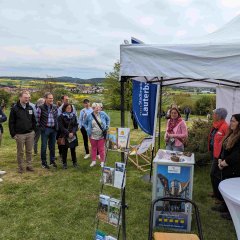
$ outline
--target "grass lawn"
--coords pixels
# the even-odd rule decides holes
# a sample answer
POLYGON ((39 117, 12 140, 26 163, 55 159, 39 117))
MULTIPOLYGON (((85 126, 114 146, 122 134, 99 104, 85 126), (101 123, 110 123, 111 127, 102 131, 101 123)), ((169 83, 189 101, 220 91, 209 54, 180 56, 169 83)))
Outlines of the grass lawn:
MULTIPOLYGON (((70 167, 66 170, 62 170, 59 163, 58 171, 52 169, 48 171, 40 167, 40 160, 39 156, 34 158, 35 173, 25 173, 21 175, 16 172, 17 165, 16 160, 16 146, 14 140, 10 139, 6 122, 4 125, 5 130, 3 143, 0 149, 0 169, 8 171, 4 178, 4 182, 0 184, 0 239, 8 240, 19 239, 68 240, 72 239, 85 240, 91 240, 94 233, 94 223, 100 188, 100 167, 98 166, 92 169, 89 168, 90 160, 83 160, 83 147, 81 134, 78 134, 80 141, 80 145, 77 150, 78 161, 80 168, 75 170, 71 165, 70 159, 68 162, 70 167)), ((129 208, 126 212, 127 234, 127 239, 132 240, 146 240, 148 231, 149 208, 151 200, 151 185, 140 180, 144 173, 137 170, 129 163, 127 171, 126 197, 129 208)), ((206 240, 235 240, 236 238, 234 227, 232 222, 220 218, 219 214, 209 210, 214 204, 212 199, 207 197, 207 193, 211 191, 209 175, 209 167, 195 168, 193 198, 199 206, 203 228, 203 232, 206 240)), ((112 111, 109 114, 112 120, 112 126, 120 126, 120 113, 112 111)), ((108 156, 108 165, 113 166, 114 162, 121 159, 118 153, 110 152, 108 156)), ((134 129, 131 133, 132 142, 135 143, 145 135, 141 132, 134 129)), ((118 195, 116 190, 106 186, 106 193, 110 193, 116 198, 118 195)), ((116 232, 115 228, 101 225, 103 229, 107 230, 113 234, 116 232)), ((127 115, 126 122, 130 122, 128 117, 127 115)), ((163 121, 162 126, 166 125, 163 121)))

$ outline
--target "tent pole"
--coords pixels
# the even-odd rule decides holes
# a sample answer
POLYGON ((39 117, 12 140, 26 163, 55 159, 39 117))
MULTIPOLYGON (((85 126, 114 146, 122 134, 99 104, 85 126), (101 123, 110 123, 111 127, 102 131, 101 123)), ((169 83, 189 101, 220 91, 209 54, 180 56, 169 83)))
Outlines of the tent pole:
POLYGON ((161 77, 160 86, 160 91, 159 104, 160 108, 159 112, 160 110, 159 119, 159 134, 158 145, 158 149, 160 149, 161 133, 161 122, 162 106, 162 93, 163 81, 163 77, 161 77))
MULTIPOLYGON (((122 215, 122 239, 125 240, 126 240, 126 216, 125 212, 126 208, 126 204, 125 197, 126 199, 125 191, 125 187, 124 187, 122 195, 122 207, 121 211, 122 215)), ((125 127, 125 108, 124 104, 125 98, 124 88, 125 80, 126 80, 124 76, 123 78, 121 75, 121 127, 125 127)), ((125 163, 124 162, 124 152, 122 152, 121 155, 121 162, 125 163)))

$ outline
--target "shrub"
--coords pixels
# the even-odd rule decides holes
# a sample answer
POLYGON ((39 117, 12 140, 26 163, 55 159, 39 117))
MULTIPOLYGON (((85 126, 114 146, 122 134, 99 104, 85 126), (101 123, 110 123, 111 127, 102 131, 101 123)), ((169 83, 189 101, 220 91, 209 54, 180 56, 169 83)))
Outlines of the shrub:
POLYGON ((216 108, 216 96, 209 96, 205 95, 203 96, 199 99, 197 100, 195 104, 195 108, 196 114, 201 115, 205 115, 210 112, 214 109, 216 108))

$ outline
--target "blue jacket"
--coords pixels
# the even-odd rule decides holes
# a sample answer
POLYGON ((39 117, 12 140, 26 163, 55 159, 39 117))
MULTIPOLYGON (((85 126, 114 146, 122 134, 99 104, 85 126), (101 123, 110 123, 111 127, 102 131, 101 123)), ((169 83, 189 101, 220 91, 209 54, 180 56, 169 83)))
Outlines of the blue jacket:
MULTIPOLYGON (((103 130, 107 130, 109 128, 110 124, 110 119, 109 117, 105 112, 101 111, 100 113, 99 111, 100 118, 102 123, 101 123, 103 130)), ((85 128, 87 132, 88 136, 91 136, 92 128, 92 122, 93 118, 92 114, 89 114, 83 123, 83 125, 85 128)))

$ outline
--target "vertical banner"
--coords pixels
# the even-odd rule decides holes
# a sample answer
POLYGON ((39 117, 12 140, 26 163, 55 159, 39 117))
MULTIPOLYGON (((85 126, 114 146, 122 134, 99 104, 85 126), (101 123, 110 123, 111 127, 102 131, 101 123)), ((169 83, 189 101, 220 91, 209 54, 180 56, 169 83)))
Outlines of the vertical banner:
POLYGON ((155 117, 156 106, 157 92, 157 85, 153 84, 145 83, 133 80, 133 88, 132 101, 133 113, 136 120, 140 128, 146 133, 152 136, 154 135, 155 117))

